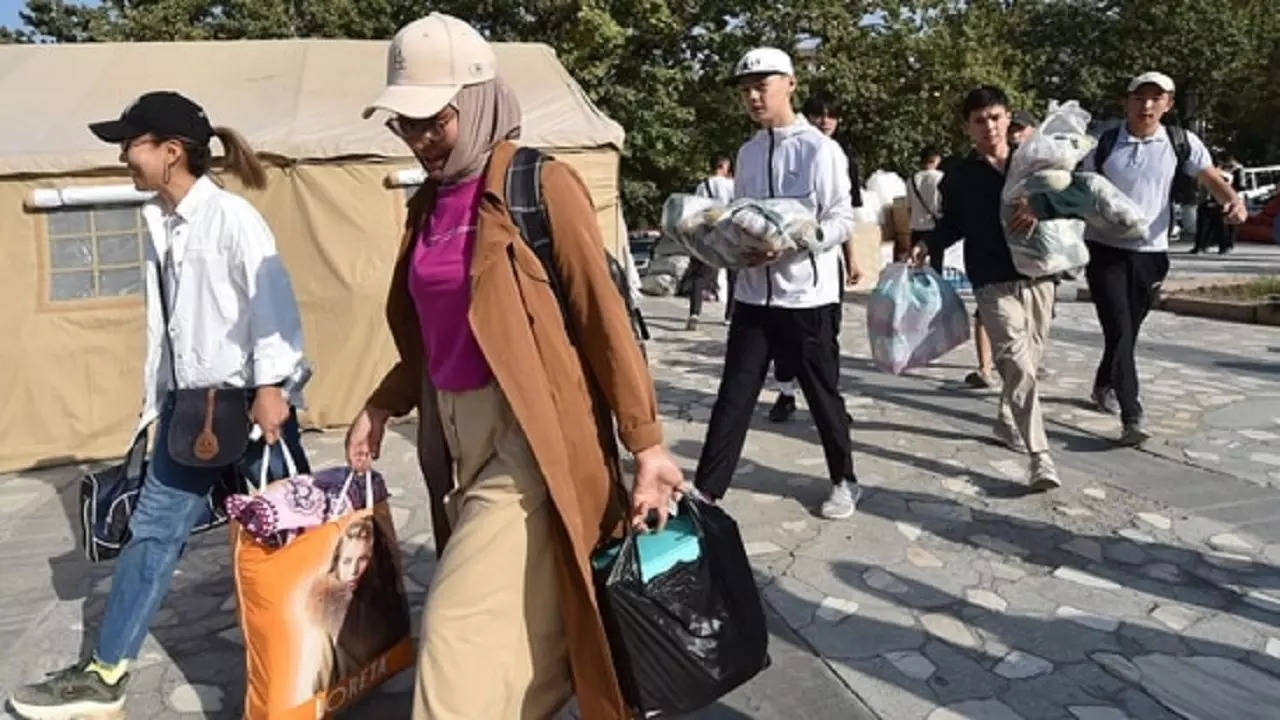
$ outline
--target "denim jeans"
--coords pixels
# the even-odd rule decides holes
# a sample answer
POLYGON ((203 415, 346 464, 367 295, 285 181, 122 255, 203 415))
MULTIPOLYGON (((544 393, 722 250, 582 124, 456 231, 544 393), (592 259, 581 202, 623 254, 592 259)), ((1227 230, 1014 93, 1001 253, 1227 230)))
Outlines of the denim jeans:
MULTIPOLYGON (((168 455, 167 430, 172 411, 171 395, 165 403, 158 422, 154 446, 136 508, 130 520, 131 538, 115 561, 112 583, 94 655, 100 662, 111 664, 136 657, 147 634, 151 621, 166 595, 180 556, 192 528, 201 515, 209 492, 228 469, 224 468, 195 468, 178 464, 168 455)), ((289 419, 281 429, 281 436, 288 445, 299 472, 309 472, 309 467, 301 446, 296 414, 292 411, 289 419)), ((264 445, 261 440, 250 444, 238 469, 256 482, 261 466, 264 445)), ((274 478, 286 476, 282 449, 277 445, 271 449, 269 475, 274 478)))

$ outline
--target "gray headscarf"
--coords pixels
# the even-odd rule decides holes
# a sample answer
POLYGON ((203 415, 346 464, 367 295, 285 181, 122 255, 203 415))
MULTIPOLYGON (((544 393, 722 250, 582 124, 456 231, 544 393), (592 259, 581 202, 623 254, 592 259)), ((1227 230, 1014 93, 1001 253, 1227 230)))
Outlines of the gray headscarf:
POLYGON ((502 141, 517 139, 521 131, 521 110, 515 94, 503 80, 496 77, 492 80, 463 87, 451 103, 458 111, 458 139, 437 179, 443 184, 450 184, 473 178, 483 171, 493 148, 502 141))

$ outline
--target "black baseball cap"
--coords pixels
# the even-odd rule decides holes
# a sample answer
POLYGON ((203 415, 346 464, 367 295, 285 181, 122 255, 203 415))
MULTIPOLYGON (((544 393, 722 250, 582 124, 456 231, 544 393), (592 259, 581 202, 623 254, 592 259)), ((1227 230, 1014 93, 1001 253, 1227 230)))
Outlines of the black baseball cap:
POLYGON ((1010 125, 1014 127, 1036 127, 1038 123, 1037 119, 1029 111, 1020 109, 1013 112, 1011 118, 1010 125))
POLYGON ((200 145, 206 145, 212 136, 213 129, 203 109, 194 102, 178 93, 170 91, 157 91, 144 94, 123 111, 119 119, 92 123, 88 127, 100 139, 109 143, 119 143, 151 133, 161 136, 179 136, 200 145))

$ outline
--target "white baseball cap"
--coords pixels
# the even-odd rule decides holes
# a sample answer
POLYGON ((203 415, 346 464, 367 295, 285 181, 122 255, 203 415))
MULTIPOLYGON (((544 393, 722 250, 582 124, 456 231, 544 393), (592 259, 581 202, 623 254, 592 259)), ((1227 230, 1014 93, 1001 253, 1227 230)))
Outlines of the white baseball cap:
POLYGON ((794 68, 790 56, 785 52, 779 49, 771 47, 760 47, 748 51, 735 65, 733 76, 735 80, 748 75, 779 74, 790 76, 794 76, 794 68))
POLYGON ((1160 72, 1151 71, 1139 75, 1130 81, 1127 92, 1131 93, 1137 90, 1141 86, 1145 84, 1153 84, 1158 86, 1162 90, 1167 93, 1172 93, 1175 89, 1175 82, 1167 75, 1160 72))
POLYGON ((477 31, 464 21, 449 15, 434 12, 402 27, 393 38, 388 52, 387 69, 387 88, 362 112, 365 119, 380 110, 416 118, 431 117, 444 109, 463 87, 493 79, 496 75, 497 62, 492 47, 477 31))

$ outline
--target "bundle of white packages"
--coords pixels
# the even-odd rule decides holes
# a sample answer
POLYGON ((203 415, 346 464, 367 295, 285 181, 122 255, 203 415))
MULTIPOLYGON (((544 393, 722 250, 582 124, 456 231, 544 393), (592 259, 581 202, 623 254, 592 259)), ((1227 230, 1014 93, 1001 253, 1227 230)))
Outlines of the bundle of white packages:
POLYGON ((818 246, 823 238, 821 228, 811 209, 799 201, 785 198, 759 199, 744 199, 725 205, 711 199, 685 194, 674 194, 665 202, 662 225, 664 234, 682 243, 693 256, 713 267, 740 268, 748 266, 747 257, 753 254, 779 252, 804 251, 818 246))

